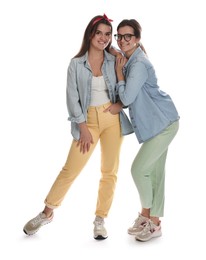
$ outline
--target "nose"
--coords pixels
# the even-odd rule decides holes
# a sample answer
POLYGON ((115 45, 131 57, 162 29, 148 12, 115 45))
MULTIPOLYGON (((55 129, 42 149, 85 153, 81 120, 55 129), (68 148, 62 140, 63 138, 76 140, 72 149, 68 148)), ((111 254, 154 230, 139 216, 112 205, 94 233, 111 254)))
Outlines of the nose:
POLYGON ((108 37, 104 34, 103 33, 101 37, 103 40, 107 40, 108 37))
POLYGON ((102 40, 107 41, 109 40, 109 36, 105 34, 102 34, 101 37, 102 40))

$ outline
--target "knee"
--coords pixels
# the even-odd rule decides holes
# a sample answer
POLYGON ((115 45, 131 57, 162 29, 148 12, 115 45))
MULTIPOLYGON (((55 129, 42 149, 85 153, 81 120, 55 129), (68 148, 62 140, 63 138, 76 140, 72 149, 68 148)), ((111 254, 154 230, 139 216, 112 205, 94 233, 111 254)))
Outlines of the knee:
POLYGON ((137 165, 133 163, 131 167, 131 172, 132 178, 136 181, 140 181, 142 177, 144 174, 143 168, 139 165, 137 165))
POLYGON ((131 169, 131 174, 133 178, 133 180, 136 175, 136 169, 134 165, 135 164, 132 164, 131 169))

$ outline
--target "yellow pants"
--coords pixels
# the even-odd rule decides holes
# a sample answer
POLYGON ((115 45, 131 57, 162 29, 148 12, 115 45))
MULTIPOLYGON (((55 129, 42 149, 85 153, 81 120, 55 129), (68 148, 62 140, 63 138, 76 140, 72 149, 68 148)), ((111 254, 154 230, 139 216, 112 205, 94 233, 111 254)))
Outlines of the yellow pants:
POLYGON ((80 148, 76 146, 78 141, 73 140, 66 162, 52 186, 45 200, 46 206, 53 209, 61 205, 61 203, 70 187, 74 181, 86 164, 94 150, 94 148, 100 139, 101 155, 101 176, 100 180, 95 214, 102 217, 107 217, 109 211, 111 206, 116 185, 120 150, 123 138, 121 134, 119 114, 113 115, 109 112, 103 112, 104 109, 108 107, 110 103, 96 107, 90 107, 88 110, 88 116, 87 125, 93 137, 94 144, 90 145, 90 151, 84 154, 80 153, 80 148))

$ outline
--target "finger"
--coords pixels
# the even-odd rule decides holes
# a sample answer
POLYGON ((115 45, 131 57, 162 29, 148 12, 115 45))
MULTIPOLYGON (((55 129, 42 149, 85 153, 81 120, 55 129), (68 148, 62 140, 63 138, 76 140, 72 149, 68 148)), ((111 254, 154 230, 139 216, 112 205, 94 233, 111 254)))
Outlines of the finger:
POLYGON ((83 153, 84 155, 87 151, 87 143, 85 143, 83 147, 83 153))
POLYGON ((103 111, 103 112, 107 112, 110 111, 111 107, 111 104, 110 106, 103 111))
POLYGON ((81 142, 80 147, 80 153, 83 152, 83 147, 81 142))
POLYGON ((88 152, 90 148, 90 144, 88 143, 86 148, 87 152, 88 152))
POLYGON ((111 108, 108 108, 106 109, 102 112, 106 112, 105 113, 111 110, 109 109, 111 108))
POLYGON ((124 64, 124 58, 121 58, 121 64, 124 64))

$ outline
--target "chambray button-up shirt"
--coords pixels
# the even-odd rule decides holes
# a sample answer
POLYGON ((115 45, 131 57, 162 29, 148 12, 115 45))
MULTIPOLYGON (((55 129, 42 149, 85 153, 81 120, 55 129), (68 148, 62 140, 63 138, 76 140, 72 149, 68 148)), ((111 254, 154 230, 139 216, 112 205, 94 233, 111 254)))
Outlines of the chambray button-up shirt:
MULTIPOLYGON (((67 86, 66 90, 67 106, 69 116, 68 120, 71 121, 71 134, 75 140, 79 140, 80 134, 78 124, 87 121, 87 111, 90 104, 91 96, 92 74, 91 68, 88 63, 88 52, 84 56, 77 58, 71 59, 67 72, 67 86)), ((102 68, 102 73, 106 84, 108 88, 109 96, 111 102, 114 103, 117 101, 117 98, 115 90, 115 86, 117 81, 114 67, 115 65, 115 57, 105 51, 104 52, 104 60, 102 68)), ((121 110, 120 115, 120 119, 121 129, 122 135, 126 135, 134 132, 131 124, 125 112, 121 110)))
POLYGON ((144 142, 157 135, 174 122, 180 119, 176 108, 170 96, 166 93, 161 90, 160 89, 157 83, 157 79, 154 68, 144 52, 139 47, 131 56, 125 66, 123 72, 125 76, 125 81, 119 81, 116 85, 116 89, 123 104, 129 107, 129 113, 132 125, 135 133, 139 142, 140 143, 144 142))

